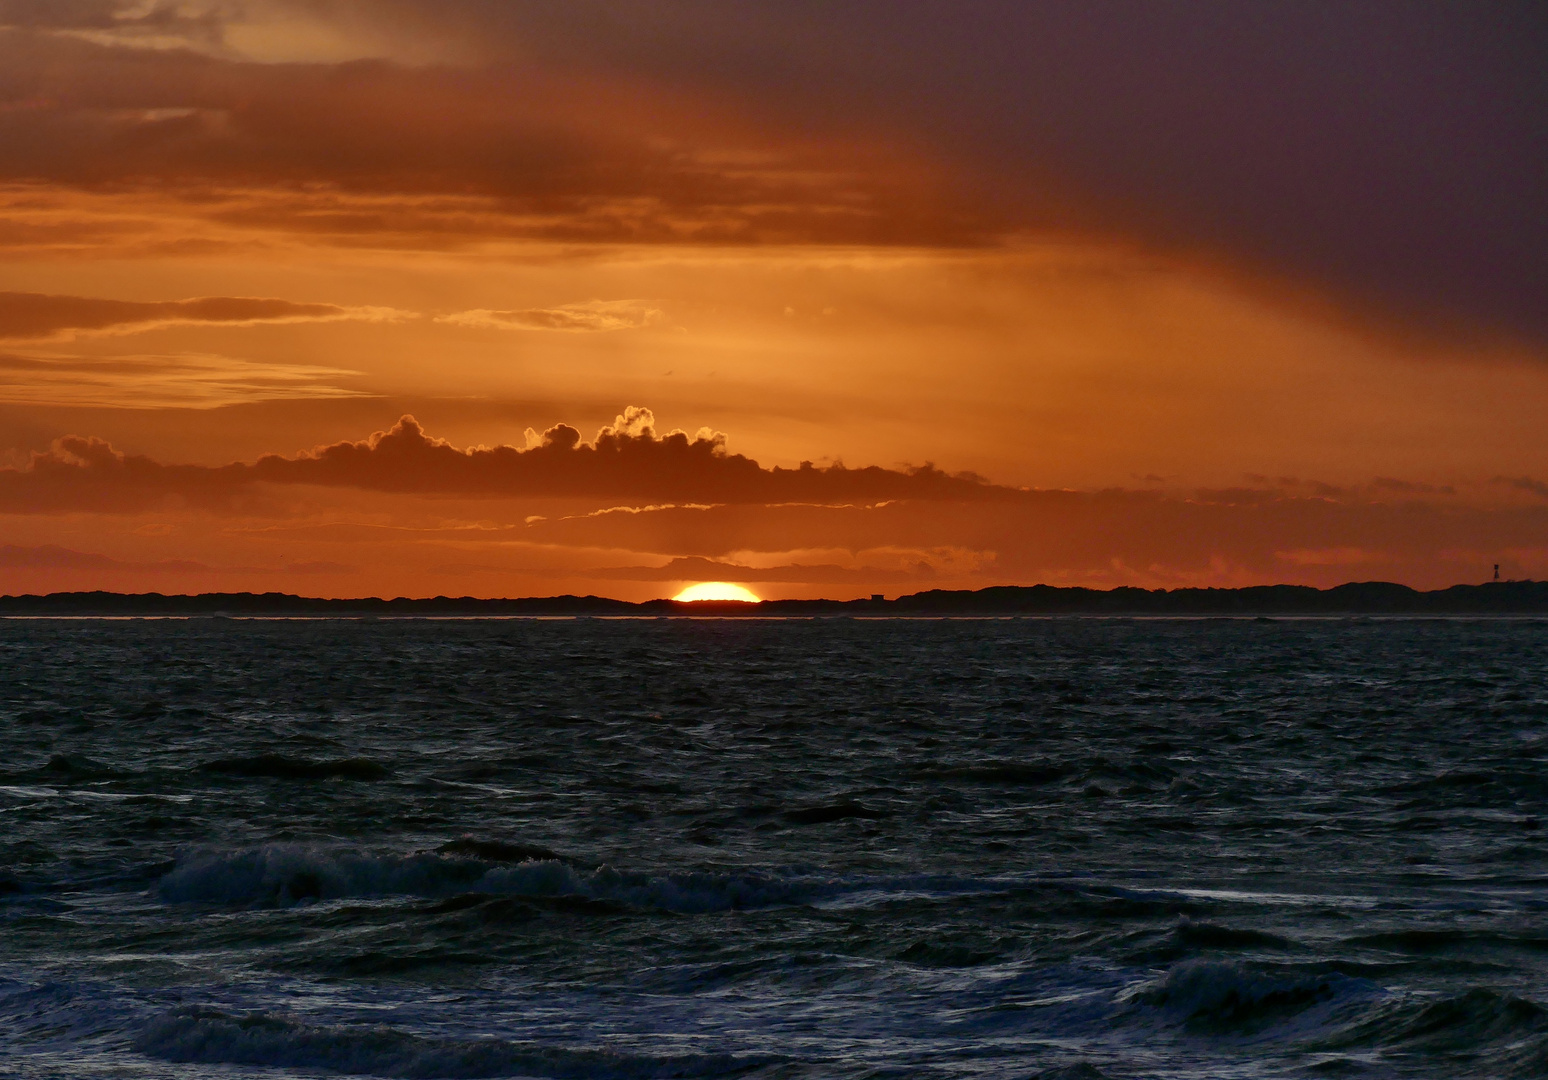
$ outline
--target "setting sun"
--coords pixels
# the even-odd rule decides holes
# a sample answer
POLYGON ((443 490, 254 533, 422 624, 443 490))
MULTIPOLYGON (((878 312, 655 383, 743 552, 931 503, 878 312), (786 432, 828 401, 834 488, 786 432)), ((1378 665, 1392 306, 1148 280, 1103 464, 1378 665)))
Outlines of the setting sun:
POLYGON ((761 598, 742 585, 727 582, 713 581, 699 583, 685 588, 672 599, 679 601, 695 601, 726 600, 756 603, 761 602, 761 598))

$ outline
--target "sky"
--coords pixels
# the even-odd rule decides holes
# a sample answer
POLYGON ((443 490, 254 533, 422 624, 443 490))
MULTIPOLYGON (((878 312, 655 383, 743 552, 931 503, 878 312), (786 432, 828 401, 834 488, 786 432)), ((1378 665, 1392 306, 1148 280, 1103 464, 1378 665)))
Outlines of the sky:
POLYGON ((665 596, 702 581, 736 582, 768 599, 1033 584, 1166 587, 1392 580, 1423 588, 1548 574, 1548 8, 1536 3, 1017 0, 663 0, 634 4, 501 0, 0 0, 0 591, 280 591, 319 596, 665 596))

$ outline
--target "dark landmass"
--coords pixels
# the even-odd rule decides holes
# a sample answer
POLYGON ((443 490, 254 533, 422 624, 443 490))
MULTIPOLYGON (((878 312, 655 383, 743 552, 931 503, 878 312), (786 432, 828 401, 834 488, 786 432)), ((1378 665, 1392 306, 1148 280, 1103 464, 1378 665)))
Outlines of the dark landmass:
POLYGON ((263 616, 286 617, 571 616, 914 616, 1057 615, 1228 616, 1319 615, 1479 615, 1548 614, 1548 581, 1507 581, 1424 592, 1387 582, 1351 583, 1324 590, 1303 586, 1280 585, 1225 589, 1206 588, 1097 590, 1078 587, 994 587, 973 591, 930 590, 887 600, 782 600, 751 603, 728 601, 679 602, 665 599, 636 603, 593 596, 499 599, 465 597, 322 599, 279 593, 213 593, 196 595, 124 594, 98 591, 0 597, 0 616, 263 616))

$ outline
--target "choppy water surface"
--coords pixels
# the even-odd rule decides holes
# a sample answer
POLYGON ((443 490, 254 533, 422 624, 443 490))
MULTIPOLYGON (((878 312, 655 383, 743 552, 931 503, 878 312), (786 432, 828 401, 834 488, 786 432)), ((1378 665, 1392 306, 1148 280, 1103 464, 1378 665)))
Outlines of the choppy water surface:
POLYGON ((0 621, 0 1074, 27 1077, 1017 1077, 1542 1076, 1548 1066, 1548 623, 1541 621, 191 621, 0 621))

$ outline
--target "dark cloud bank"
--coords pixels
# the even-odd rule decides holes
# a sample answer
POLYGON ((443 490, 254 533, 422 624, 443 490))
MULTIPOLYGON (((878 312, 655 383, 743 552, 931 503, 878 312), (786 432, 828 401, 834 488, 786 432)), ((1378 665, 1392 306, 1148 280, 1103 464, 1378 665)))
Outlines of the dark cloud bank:
POLYGON ((950 475, 930 465, 904 471, 870 467, 850 469, 843 466, 764 469, 753 459, 727 452, 721 434, 656 433, 650 411, 632 407, 588 443, 575 428, 561 423, 547 430, 537 446, 458 449, 426 434, 412 415, 365 440, 340 442, 292 457, 266 456, 255 462, 215 467, 164 464, 146 457, 123 454, 101 439, 67 435, 23 469, 0 470, 0 510, 19 512, 76 509, 120 511, 159 507, 169 498, 215 507, 257 484, 344 487, 400 494, 624 499, 657 503, 838 503, 895 499, 978 500, 1008 497, 1016 493, 968 474, 950 475))
POLYGON ((259 65, 220 52, 226 23, 249 5, 214 5, 192 16, 179 5, 106 0, 10 0, 1 4, 0 180, 117 188, 266 185, 296 194, 292 205, 211 208, 223 221, 328 233, 449 235, 469 231, 605 240, 984 243, 1025 228, 1090 228, 1244 259, 1394 306, 1411 318, 1442 313, 1548 335, 1548 142, 1548 8, 1532 2, 1306 4, 1295 0, 1196 0, 1191 4, 874 0, 838 4, 676 0, 650 5, 522 0, 268 0, 251 8, 293 11, 374 40, 442 43, 459 64, 412 66, 387 60, 259 65), (504 226, 462 214, 330 204, 335 191, 489 196, 508 215, 504 226), (190 49, 128 48, 138 36, 179 35, 190 49))
POLYGON ((649 411, 632 407, 588 442, 569 425, 555 425, 529 447, 458 448, 426 434, 411 416, 364 440, 339 442, 304 453, 220 466, 173 465, 119 452, 101 439, 69 436, 22 468, 0 470, 0 513, 150 513, 196 508, 212 514, 283 515, 276 493, 308 491, 313 504, 345 489, 399 498, 481 500, 506 503, 500 513, 529 517, 508 529, 535 543, 575 549, 624 549, 669 562, 574 571, 599 580, 684 580, 704 577, 860 586, 945 579, 991 581, 1099 581, 1338 580, 1377 574, 1436 584, 1485 578, 1496 561, 1511 574, 1548 556, 1548 504, 1534 497, 1536 484, 1509 483, 1511 503, 1497 506, 1470 506, 1445 493, 1401 491, 1391 481, 1357 490, 1300 485, 1185 492, 1021 490, 927 466, 910 469, 824 467, 768 468, 729 450, 717 432, 657 434, 649 411), (848 551, 879 566, 744 565, 738 552, 848 551))
POLYGON ((183 212, 203 214, 223 225, 434 248, 513 237, 609 242, 977 243, 992 231, 963 197, 947 197, 893 155, 815 141, 795 131, 757 130, 700 115, 721 110, 707 102, 673 105, 649 87, 510 62, 472 68, 411 67, 377 59, 338 63, 254 63, 182 50, 117 47, 0 24, 0 183, 173 196, 183 212))

